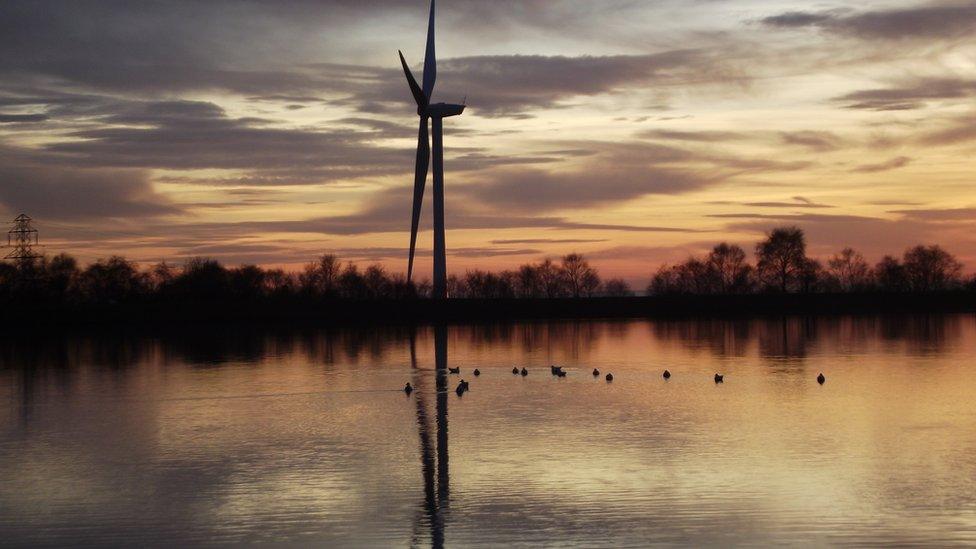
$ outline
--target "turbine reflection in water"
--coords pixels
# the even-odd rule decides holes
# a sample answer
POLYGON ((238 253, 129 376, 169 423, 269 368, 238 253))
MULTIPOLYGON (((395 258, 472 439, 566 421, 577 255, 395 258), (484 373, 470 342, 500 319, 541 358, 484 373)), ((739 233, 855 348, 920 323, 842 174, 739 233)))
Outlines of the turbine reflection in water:
MULTIPOLYGON (((428 375, 423 369, 419 368, 416 353, 416 332, 410 333, 410 357, 414 375, 414 384, 416 388, 416 410, 421 452, 421 465, 424 484, 424 507, 423 512, 430 529, 432 546, 436 548, 444 547, 444 515, 449 503, 449 475, 447 365, 447 328, 442 325, 435 328, 436 423, 437 457, 435 461, 426 401, 428 375)), ((414 535, 415 545, 420 523, 419 519, 414 535)))

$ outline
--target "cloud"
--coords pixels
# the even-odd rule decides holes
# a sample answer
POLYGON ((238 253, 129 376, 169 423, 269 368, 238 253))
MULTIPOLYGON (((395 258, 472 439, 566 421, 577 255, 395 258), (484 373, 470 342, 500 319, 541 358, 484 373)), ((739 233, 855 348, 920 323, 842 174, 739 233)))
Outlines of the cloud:
POLYGON ((937 222, 944 221, 964 221, 972 223, 976 221, 976 208, 971 207, 967 208, 926 209, 909 209, 891 210, 890 213, 900 214, 909 219, 922 220, 937 222))
MULTIPOLYGON (((749 78, 734 65, 723 63, 718 53, 704 50, 672 50, 644 55, 581 56, 505 55, 460 57, 438 60, 438 85, 435 91, 435 100, 458 102, 466 96, 472 113, 484 117, 505 117, 517 119, 533 111, 570 106, 575 98, 600 95, 636 88, 656 90, 660 94, 669 95, 675 86, 702 86, 743 81, 749 78)), ((357 68, 358 72, 370 74, 371 85, 348 89, 352 95, 340 102, 364 112, 380 114, 401 113, 411 101, 402 74, 396 69, 357 68)))
POLYGON ((839 103, 843 103, 845 108, 881 111, 911 110, 920 108, 930 101, 965 99, 976 97, 976 80, 944 77, 942 78, 919 78, 904 81, 894 87, 860 90, 836 97, 832 100, 839 103))
POLYGON ((346 130, 287 129, 269 126, 270 121, 256 118, 229 118, 219 106, 209 102, 187 101, 133 102, 120 105, 100 116, 101 126, 69 133, 69 139, 46 144, 44 148, 74 166, 182 170, 205 169, 254 170, 236 183, 269 184, 284 185, 326 181, 368 175, 384 175, 407 172, 414 153, 409 149, 399 149, 374 144, 372 132, 353 132, 346 130))
POLYGON ((606 239, 564 239, 542 238, 531 238, 529 239, 508 239, 492 240, 491 244, 525 244, 576 243, 591 243, 606 242, 606 239))
POLYGON ((793 145, 805 148, 817 152, 825 152, 839 149, 843 143, 842 139, 832 132, 822 131, 799 131, 795 132, 784 132, 780 133, 781 142, 788 145, 793 145))
POLYGON ((25 212, 38 219, 78 220, 101 220, 147 218, 179 214, 182 210, 153 189, 147 172, 142 170, 82 169, 61 167, 51 157, 26 150, 4 147, 0 147, 0 204, 9 212, 25 212))
POLYGON ((976 29, 976 5, 968 3, 955 5, 926 5, 895 9, 876 10, 854 13, 838 10, 815 12, 794 11, 764 18, 760 23, 773 28, 817 28, 830 33, 867 40, 947 39, 971 36, 976 29))
MULTIPOLYGON (((339 60, 348 49, 362 46, 361 36, 369 31, 385 46, 401 31, 392 22, 410 16, 422 30, 424 9, 415 2, 390 0, 364 3, 285 1, 273 3, 212 1, 206 2, 132 3, 109 1, 83 7, 74 2, 51 0, 42 9, 26 4, 10 5, 0 21, 0 76, 35 88, 53 83, 70 90, 149 98, 196 92, 237 94, 256 101, 282 103, 294 107, 321 101, 352 107, 363 113, 385 114, 401 110, 411 99, 394 56, 385 64, 320 62, 324 52, 334 49, 339 60)), ((439 83, 435 94, 440 100, 457 101, 467 94, 476 116, 528 117, 533 110, 563 107, 577 97, 598 95, 639 87, 667 96, 677 84, 689 87, 748 80, 737 64, 724 61, 729 49, 684 49, 629 55, 499 55, 445 57, 439 59, 439 83)), ((506 29, 534 27, 562 34, 567 27, 598 34, 594 21, 608 16, 608 1, 599 7, 571 2, 467 2, 442 11, 442 26, 461 23, 474 41, 480 35, 507 34, 506 29)), ((613 14, 636 10, 628 2, 614 1, 613 14)), ((420 63, 419 53, 411 61, 420 63)))
POLYGON ((658 129, 639 132, 637 136, 642 138, 681 141, 702 142, 710 143, 714 142, 735 141, 747 139, 747 135, 739 132, 721 131, 685 131, 658 129))
MULTIPOLYGON (((359 212, 350 214, 310 218, 301 220, 265 221, 255 221, 235 223, 213 223, 192 225, 193 229, 212 235, 228 235, 251 234, 258 232, 324 234, 333 235, 361 235, 383 233, 398 233, 405 234, 409 227, 409 216, 412 191, 406 185, 374 193, 359 212)), ((445 210, 446 224, 449 230, 506 229, 597 230, 605 230, 625 232, 658 232, 695 233, 701 230, 665 226, 599 223, 572 220, 564 217, 525 213, 521 214, 505 209, 495 209, 479 203, 474 203, 458 192, 456 187, 448 196, 445 210)), ((430 230, 429 201, 425 205, 422 216, 422 230, 430 230)))
POLYGON ((976 140, 976 114, 971 114, 952 120, 946 127, 925 133, 918 138, 918 142, 923 145, 949 145, 976 140))
POLYGON ((778 208, 789 208, 812 209, 833 208, 832 205, 816 203, 802 197, 793 197, 793 201, 768 201, 746 202, 742 202, 741 205, 751 207, 778 208))
POLYGON ((835 17, 827 13, 816 13, 792 11, 764 18, 760 21, 765 25, 773 27, 792 28, 797 28, 821 25, 833 21, 835 17))
POLYGON ((901 168, 907 166, 912 160, 910 157, 900 156, 883 162, 877 163, 863 164, 852 169, 851 171, 857 173, 874 173, 901 168))
POLYGON ((17 123, 42 122, 49 119, 48 115, 43 114, 8 114, 0 113, 0 123, 17 123))
POLYGON ((702 188, 714 182, 706 176, 687 171, 650 165, 640 170, 602 166, 566 173, 551 172, 537 169, 495 170, 477 184, 456 189, 466 196, 498 209, 519 212, 547 211, 590 207, 624 201, 651 194, 679 194, 702 188))

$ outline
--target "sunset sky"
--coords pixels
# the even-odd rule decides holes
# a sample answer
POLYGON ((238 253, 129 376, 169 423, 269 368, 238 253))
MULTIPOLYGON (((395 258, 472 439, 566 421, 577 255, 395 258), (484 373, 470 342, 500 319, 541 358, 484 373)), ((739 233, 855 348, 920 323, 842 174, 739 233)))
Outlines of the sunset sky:
MULTIPOLYGON (((811 255, 824 259, 846 245, 860 249, 871 262, 915 243, 941 243, 974 270, 976 260, 976 2, 802 2, 786 0, 546 0, 441 0, 438 4, 438 79, 434 101, 468 102, 464 116, 445 120, 448 269, 458 273, 470 268, 501 269, 574 251, 583 252, 604 273, 643 284, 657 266, 703 252, 721 240, 738 243, 749 249, 774 225, 795 224, 807 231, 811 255)), ((425 41, 427 0, 235 1, 144 2, 8 1, 0 4, 0 214, 10 219, 22 211, 34 217, 46 254, 69 251, 85 262, 119 253, 143 263, 210 255, 228 264, 255 263, 296 269, 322 252, 405 272, 417 116, 395 52, 400 48, 419 74, 425 41)), ((419 275, 430 275, 431 232, 426 229, 419 238, 419 275)), ((422 223, 430 227, 429 188, 422 223)))

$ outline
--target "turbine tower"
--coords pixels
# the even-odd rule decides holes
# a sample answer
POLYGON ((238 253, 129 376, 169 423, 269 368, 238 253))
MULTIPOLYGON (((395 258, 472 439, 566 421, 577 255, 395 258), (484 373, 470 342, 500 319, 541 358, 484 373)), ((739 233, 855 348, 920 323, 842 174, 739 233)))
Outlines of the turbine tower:
POLYGON ((421 87, 414 78, 401 51, 399 57, 412 94, 417 104, 417 113, 420 118, 416 161, 408 268, 408 280, 412 279, 412 272, 421 207, 423 199, 430 156, 430 147, 428 135, 428 122, 433 126, 433 201, 434 219, 433 298, 446 299, 446 253, 444 211, 443 150, 443 118, 461 115, 466 105, 430 103, 436 77, 436 64, 434 40, 435 18, 435 0, 431 0, 427 40, 421 87))

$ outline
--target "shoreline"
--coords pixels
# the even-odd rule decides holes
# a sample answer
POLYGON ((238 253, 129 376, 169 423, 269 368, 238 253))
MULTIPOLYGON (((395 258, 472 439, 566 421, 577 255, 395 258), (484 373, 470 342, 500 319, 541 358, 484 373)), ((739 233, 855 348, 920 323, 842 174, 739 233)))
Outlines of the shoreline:
POLYGON ((137 302, 102 306, 51 306, 22 304, 4 307, 0 315, 0 323, 4 328, 103 325, 109 326, 290 324, 320 326, 365 326, 452 323, 487 323, 535 320, 728 318, 806 315, 829 316, 836 315, 976 313, 976 291, 958 291, 927 294, 846 293, 842 294, 761 294, 694 296, 648 296, 540 299, 450 299, 442 301, 426 299, 361 301, 333 300, 272 299, 256 301, 137 302))

